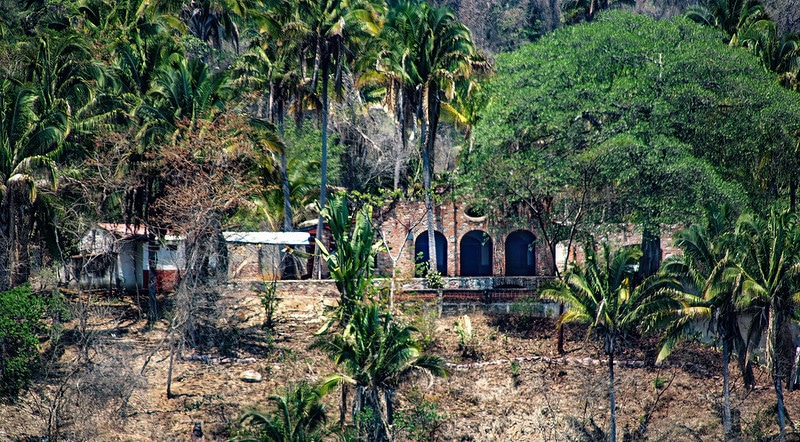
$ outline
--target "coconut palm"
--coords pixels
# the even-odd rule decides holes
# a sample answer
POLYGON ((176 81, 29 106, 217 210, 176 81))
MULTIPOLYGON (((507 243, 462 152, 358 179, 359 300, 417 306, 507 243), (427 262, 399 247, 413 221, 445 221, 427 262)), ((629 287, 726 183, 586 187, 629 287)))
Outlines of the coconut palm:
POLYGON ((203 42, 216 49, 222 49, 223 42, 228 41, 233 47, 234 51, 239 52, 239 22, 246 19, 250 10, 257 6, 255 1, 241 0, 197 0, 193 1, 173 0, 155 0, 146 5, 149 10, 172 15, 171 26, 181 31, 186 32, 203 42))
MULTIPOLYGON (((702 323, 707 323, 709 331, 722 343, 723 375, 723 429, 726 440, 733 438, 731 420, 729 363, 731 352, 738 355, 739 365, 747 385, 752 386, 754 382, 752 367, 748 359, 749 351, 753 343, 746 342, 741 333, 738 322, 746 316, 742 314, 748 307, 747 300, 737 295, 741 284, 740 268, 734 257, 735 249, 731 230, 720 230, 720 224, 712 222, 722 217, 712 215, 708 227, 693 225, 677 234, 675 244, 683 250, 683 255, 666 260, 663 267, 665 272, 674 275, 681 281, 680 308, 666 312, 663 319, 669 322, 659 343, 659 353, 657 361, 661 361, 669 355, 677 343, 698 329, 702 323)), ((750 327, 760 327, 759 323, 750 327)))
POLYGON ((777 25, 773 20, 762 20, 749 27, 741 36, 741 44, 747 47, 759 57, 765 69, 769 72, 775 73, 783 86, 789 89, 798 89, 798 72, 800 68, 800 35, 793 33, 778 34, 777 25))
POLYGON ((454 99, 442 104, 442 115, 443 121, 453 124, 458 129, 462 130, 467 144, 467 154, 466 159, 472 151, 474 144, 474 137, 473 130, 480 118, 480 114, 487 102, 488 98, 481 94, 481 84, 472 78, 467 79, 463 79, 456 84, 454 99))
POLYGON ((702 24, 720 29, 729 36, 729 44, 737 47, 740 43, 741 34, 757 23, 769 19, 760 0, 701 0, 698 4, 688 7, 684 14, 689 19, 702 24))
POLYGON ((38 96, 37 105, 37 112, 42 120, 54 119, 56 125, 60 119, 66 118, 66 140, 74 148, 85 148, 92 138, 96 129, 110 121, 119 110, 110 94, 114 79, 106 69, 93 61, 87 41, 81 35, 65 32, 58 36, 44 35, 27 46, 26 59, 25 80, 38 96))
POLYGON ((188 60, 179 53, 170 54, 169 62, 160 69, 148 94, 148 103, 142 105, 136 110, 136 114, 144 118, 149 140, 159 136, 173 139, 179 135, 178 122, 187 121, 189 130, 195 128, 200 118, 206 118, 216 110, 221 110, 223 103, 223 96, 227 91, 226 86, 227 76, 225 72, 213 73, 205 63, 196 59, 188 60))
POLYGON ((245 412, 240 421, 244 425, 254 429, 256 434, 233 439, 242 442, 315 442, 322 441, 327 433, 325 426, 327 419, 325 406, 321 402, 321 395, 319 390, 304 382, 286 389, 285 394, 269 396, 269 400, 275 405, 275 410, 267 410, 255 408, 245 412))
POLYGON ((744 215, 737 224, 737 235, 742 242, 744 257, 741 269, 743 273, 742 294, 762 304, 762 314, 769 321, 766 330, 766 360, 773 379, 777 402, 777 417, 779 429, 779 440, 785 440, 785 412, 783 392, 783 383, 791 367, 794 348, 786 329, 792 317, 797 310, 800 297, 798 290, 798 273, 800 273, 800 251, 797 246, 800 242, 800 230, 797 223, 797 216, 789 212, 777 213, 773 211, 767 220, 744 215))
MULTIPOLYGON (((293 31, 297 20, 293 13, 297 3, 288 1, 279 1, 272 4, 270 8, 261 13, 258 22, 263 31, 258 37, 253 39, 247 52, 237 61, 233 75, 234 80, 233 84, 262 89, 268 91, 268 105, 266 112, 270 121, 277 127, 280 138, 284 140, 284 122, 288 109, 293 101, 301 101, 303 97, 303 81, 301 74, 303 39, 295 39, 293 31)), ((292 187, 290 183, 287 153, 285 149, 281 153, 281 164, 280 177, 283 200, 283 231, 293 230, 292 199, 292 187)), ((259 112, 261 117, 265 112, 259 112)))
POLYGON ((587 247, 585 267, 574 265, 565 273, 563 281, 558 281, 545 287, 540 293, 541 298, 567 304, 568 308, 560 317, 558 323, 580 322, 590 324, 589 332, 603 341, 605 353, 608 357, 610 417, 609 439, 616 442, 616 419, 614 379, 614 358, 617 352, 620 338, 631 331, 654 328, 662 311, 678 307, 678 303, 668 293, 678 287, 675 280, 655 276, 647 279, 638 286, 634 286, 635 267, 642 255, 639 247, 625 247, 612 254, 608 245, 603 244, 604 260, 599 260, 593 249, 587 247))
MULTIPOLYGON (((317 191, 313 178, 318 172, 318 162, 313 162, 301 164, 300 160, 294 159, 287 163, 288 174, 287 178, 291 205, 290 214, 294 214, 293 218, 288 221, 290 226, 297 222, 307 219, 310 215, 307 207, 312 206, 318 195, 314 195, 317 191)), ((281 181, 281 176, 274 169, 265 171, 261 176, 262 187, 253 199, 254 207, 261 217, 265 219, 270 229, 278 229, 282 226, 286 228, 285 220, 286 214, 283 187, 275 184, 281 181)))
POLYGON ((23 86, 8 79, 0 81, 0 292, 26 282, 29 273, 28 245, 33 226, 34 217, 32 212, 40 190, 56 187, 56 160, 61 156, 67 133, 67 116, 62 114, 51 114, 45 122, 37 112, 39 97, 35 90, 23 86))
POLYGON ((398 120, 403 132, 409 110, 413 111, 420 128, 420 151, 423 162, 423 180, 426 197, 429 255, 434 262, 428 268, 437 270, 434 217, 431 196, 431 184, 436 136, 440 119, 442 103, 453 98, 457 81, 471 76, 476 66, 484 66, 480 63, 468 28, 456 20, 450 8, 430 6, 426 3, 410 0, 392 4, 392 11, 384 38, 387 42, 387 48, 378 54, 378 70, 384 72, 383 79, 391 102, 396 104, 398 120))
MULTIPOLYGON (((383 17, 386 3, 382 0, 357 0, 350 2, 344 2, 340 0, 300 0, 298 4, 298 15, 303 18, 304 26, 296 26, 305 30, 303 39, 314 42, 314 64, 309 87, 311 91, 316 91, 318 83, 320 87, 319 97, 321 108, 321 164, 320 207, 325 207, 327 200, 327 164, 329 101, 329 83, 333 82, 336 93, 340 95, 343 87, 343 77, 348 66, 348 55, 359 52, 355 47, 368 37, 377 35, 383 25, 383 17)), ((322 241, 323 229, 323 218, 321 214, 318 219, 317 238, 322 241)), ((321 266, 317 266, 318 275, 321 276, 321 266)))
POLYGON ((361 74, 359 78, 359 85, 381 88, 383 104, 396 117, 398 133, 394 154, 395 158, 393 185, 394 190, 398 190, 405 157, 408 150, 409 128, 415 126, 416 108, 415 100, 416 96, 412 61, 415 48, 415 39, 419 28, 424 22, 422 15, 426 9, 419 2, 409 1, 390 1, 387 21, 378 38, 371 40, 365 51, 365 55, 359 59, 361 74))
POLYGON ((436 376, 445 376, 449 374, 442 358, 422 354, 420 345, 414 337, 415 329, 409 326, 403 326, 393 321, 391 315, 382 313, 375 303, 357 304, 349 321, 340 332, 321 335, 312 347, 322 350, 338 366, 343 367, 343 372, 329 376, 324 383, 323 391, 339 386, 354 385, 356 390, 354 416, 361 410, 371 410, 376 418, 368 429, 370 440, 377 442, 391 440, 389 431, 392 424, 394 404, 393 396, 398 383, 410 373, 418 370, 436 376))

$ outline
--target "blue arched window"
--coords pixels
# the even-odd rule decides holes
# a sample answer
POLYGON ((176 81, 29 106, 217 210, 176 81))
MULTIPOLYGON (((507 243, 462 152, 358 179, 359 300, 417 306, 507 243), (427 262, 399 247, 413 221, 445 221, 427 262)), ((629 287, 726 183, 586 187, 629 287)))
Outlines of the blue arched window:
MULTIPOLYGON (((435 239, 437 259, 437 269, 441 275, 446 276, 447 274, 447 242, 445 236, 437 230, 434 235, 435 239)), ((415 255, 417 264, 423 263, 429 261, 429 247, 428 232, 424 230, 417 238, 415 242, 415 255)), ((425 275, 417 275, 421 277, 425 275)))
POLYGON ((492 240, 484 231, 475 230, 469 232, 462 237, 460 248, 460 276, 492 276, 492 240))
POLYGON ((536 271, 535 252, 534 243, 536 239, 532 233, 526 230, 517 230, 508 235, 505 243, 506 271, 506 276, 536 276, 536 271))

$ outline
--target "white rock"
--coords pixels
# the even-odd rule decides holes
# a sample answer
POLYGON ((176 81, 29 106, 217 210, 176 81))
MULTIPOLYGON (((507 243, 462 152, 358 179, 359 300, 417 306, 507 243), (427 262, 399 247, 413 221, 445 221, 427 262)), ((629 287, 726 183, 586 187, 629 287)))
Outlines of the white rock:
POLYGON ((262 380, 262 375, 259 373, 253 370, 248 370, 243 372, 242 371, 241 377, 240 377, 242 381, 255 383, 263 381, 262 380))

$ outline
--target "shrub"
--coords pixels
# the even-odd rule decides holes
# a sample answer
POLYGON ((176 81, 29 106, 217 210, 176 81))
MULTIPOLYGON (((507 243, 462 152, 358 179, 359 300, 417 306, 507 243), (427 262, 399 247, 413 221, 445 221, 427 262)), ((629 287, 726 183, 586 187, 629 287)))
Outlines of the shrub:
POLYGON ((5 292, 0 292, 0 397, 8 399, 15 399, 21 390, 27 387, 38 366, 39 344, 38 334, 45 331, 45 326, 41 319, 47 308, 45 301, 40 297, 31 293, 30 286, 26 284, 5 292))
POLYGON ((398 410, 395 416, 394 425, 398 440, 422 442, 431 442, 439 440, 443 426, 446 422, 447 418, 441 411, 438 404, 434 399, 423 393, 416 387, 412 387, 407 397, 408 401, 407 406, 398 410))
POLYGON ((461 319, 454 324, 454 329, 459 338, 459 349, 462 353, 463 358, 478 359, 480 356, 477 348, 478 342, 476 330, 473 329, 469 315, 463 315, 461 319))

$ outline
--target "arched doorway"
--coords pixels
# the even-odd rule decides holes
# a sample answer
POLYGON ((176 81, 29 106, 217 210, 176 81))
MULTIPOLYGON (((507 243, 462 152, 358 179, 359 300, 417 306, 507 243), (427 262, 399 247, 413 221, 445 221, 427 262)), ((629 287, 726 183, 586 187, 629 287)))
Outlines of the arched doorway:
POLYGON ((536 276, 536 269, 534 242, 536 238, 532 233, 526 230, 517 230, 508 235, 505 243, 506 273, 507 276, 536 276))
POLYGON ((463 236, 460 245, 460 276, 492 276, 492 239, 484 232, 479 230, 475 230, 469 232, 463 236))
MULTIPOLYGON (((442 276, 447 276, 447 242, 445 236, 437 230, 434 235, 435 239, 437 259, 437 269, 442 276)), ((429 260, 429 247, 428 232, 424 231, 416 238, 415 245, 415 263, 418 264, 430 261, 429 260)), ((416 275, 420 277, 425 275, 416 275)))

